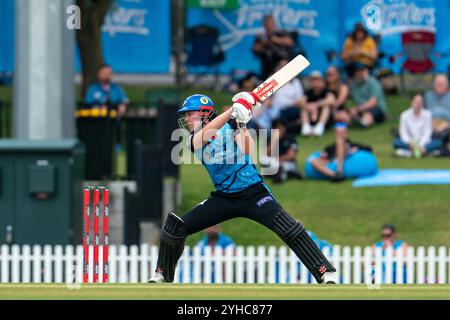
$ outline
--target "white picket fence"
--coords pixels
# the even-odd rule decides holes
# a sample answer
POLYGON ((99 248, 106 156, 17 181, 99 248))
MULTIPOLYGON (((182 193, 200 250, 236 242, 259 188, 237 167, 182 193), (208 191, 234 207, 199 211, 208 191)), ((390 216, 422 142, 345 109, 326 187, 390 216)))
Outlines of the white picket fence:
MULTIPOLYGON (((178 266, 175 279, 177 283, 315 283, 314 279, 293 253, 285 247, 240 247, 224 249, 207 247, 203 252, 199 247, 190 248, 186 247, 178 266)), ((383 252, 380 248, 374 250, 370 248, 334 246, 331 252, 325 248, 324 253, 336 267, 339 280, 345 284, 424 283, 450 283, 450 250, 446 247, 409 247, 406 254, 389 249, 383 252)), ((0 283, 73 283, 82 281, 83 246, 10 246, 2 245, 0 249, 0 283)), ((131 283, 146 282, 157 265, 158 246, 143 245, 139 246, 109 246, 110 283, 131 283)), ((92 281, 92 263, 89 280, 92 281)), ((100 266, 101 264, 102 250, 100 246, 100 266)), ((92 258, 92 247, 90 253, 92 258)))

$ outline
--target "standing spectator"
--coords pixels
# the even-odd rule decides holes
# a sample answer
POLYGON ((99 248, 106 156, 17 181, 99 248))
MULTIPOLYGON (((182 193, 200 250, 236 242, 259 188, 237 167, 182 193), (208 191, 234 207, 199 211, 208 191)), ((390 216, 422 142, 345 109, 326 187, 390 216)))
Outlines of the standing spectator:
POLYGON ((369 74, 368 68, 364 64, 358 63, 355 66, 355 77, 352 82, 350 91, 352 98, 357 107, 349 109, 349 110, 353 123, 367 128, 376 123, 380 123, 386 120, 387 107, 383 90, 379 81, 369 74))
POLYGON ((98 81, 90 86, 87 91, 85 97, 85 103, 93 107, 106 109, 117 108, 119 115, 125 114, 129 101, 123 89, 117 84, 112 81, 113 75, 113 71, 111 65, 103 64, 98 71, 98 81))
POLYGON ((449 83, 448 78, 444 75, 437 75, 434 81, 433 90, 426 92, 425 97, 425 107, 432 112, 433 124, 433 129, 438 133, 442 133, 450 129, 450 98, 449 83))
POLYGON ((292 58, 294 46, 294 41, 288 32, 278 29, 274 18, 270 14, 263 17, 264 30, 264 34, 257 37, 253 45, 252 50, 261 60, 261 79, 267 79, 272 74, 279 61, 283 59, 289 60, 292 58))
POLYGON ((281 183, 290 178, 298 179, 302 179, 302 176, 298 170, 296 160, 298 149, 297 141, 295 136, 288 134, 285 120, 279 119, 274 121, 273 126, 274 131, 271 137, 271 142, 268 148, 267 153, 268 157, 260 160, 263 166, 274 168, 273 169, 278 172, 273 177, 273 183, 281 183), (273 152, 277 146, 278 148, 278 155, 273 152))
POLYGON ((442 145, 442 141, 437 139, 432 139, 432 116, 431 111, 424 109, 424 103, 422 95, 415 95, 412 100, 410 108, 402 112, 400 119, 400 138, 394 140, 394 145, 396 156, 401 156, 410 157, 414 154, 416 158, 436 150, 440 149, 442 145))
POLYGON ((311 89, 307 90, 301 102, 301 113, 302 135, 307 136, 313 135, 318 136, 323 135, 326 126, 329 122, 330 118, 331 110, 334 104, 335 100, 332 93, 328 91, 322 73, 318 71, 312 71, 309 77, 311 89))
POLYGON ((355 25, 354 30, 350 36, 345 41, 341 57, 345 64, 345 68, 347 73, 350 78, 353 78, 355 71, 356 71, 355 66, 356 63, 360 63, 366 65, 371 71, 375 65, 378 55, 378 51, 376 43, 374 39, 369 35, 367 31, 361 23, 355 25))
MULTIPOLYGON (((271 116, 273 121, 280 118, 288 122, 294 120, 298 120, 300 115, 300 109, 301 99, 303 98, 304 94, 303 86, 298 78, 294 78, 280 89, 273 94, 271 101, 271 116)), ((275 72, 279 70, 285 66, 288 62, 288 60, 282 59, 278 64, 275 72)))

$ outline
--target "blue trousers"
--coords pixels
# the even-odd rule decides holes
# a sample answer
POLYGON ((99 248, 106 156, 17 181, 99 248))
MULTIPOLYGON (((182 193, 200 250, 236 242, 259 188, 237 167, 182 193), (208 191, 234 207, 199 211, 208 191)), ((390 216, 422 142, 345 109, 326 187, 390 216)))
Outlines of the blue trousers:
MULTIPOLYGON (((440 149, 442 146, 442 141, 438 139, 432 139, 429 143, 425 145, 425 149, 427 152, 428 153, 432 152, 432 151, 440 149)), ((408 143, 406 143, 400 139, 398 138, 394 140, 393 145, 395 149, 404 149, 409 150, 410 148, 408 143)))

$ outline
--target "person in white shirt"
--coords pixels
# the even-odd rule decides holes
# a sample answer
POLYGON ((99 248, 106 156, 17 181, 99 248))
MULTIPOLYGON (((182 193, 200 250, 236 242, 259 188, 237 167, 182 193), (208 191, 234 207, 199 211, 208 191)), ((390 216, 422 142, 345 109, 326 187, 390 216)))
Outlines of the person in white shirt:
MULTIPOLYGON (((294 78, 280 89, 272 95, 272 97, 266 100, 259 109, 255 110, 252 119, 247 126, 254 129, 271 129, 272 123, 274 121, 280 119, 284 121, 288 124, 299 119, 300 115, 300 104, 304 93, 302 85, 298 78, 294 78)), ((286 60, 281 60, 278 64, 275 72, 284 67, 289 62, 286 60)))
POLYGON ((424 109, 424 100, 422 96, 418 94, 413 97, 410 108, 402 112, 400 119, 400 137, 394 140, 394 145, 396 156, 410 157, 414 155, 417 158, 430 153, 441 148, 442 144, 442 140, 432 139, 432 115, 431 111, 424 109))

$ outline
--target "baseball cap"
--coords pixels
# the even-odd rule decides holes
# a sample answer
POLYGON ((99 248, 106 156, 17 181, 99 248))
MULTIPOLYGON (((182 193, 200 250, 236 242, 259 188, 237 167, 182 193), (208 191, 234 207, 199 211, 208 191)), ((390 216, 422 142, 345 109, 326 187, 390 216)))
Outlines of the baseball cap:
POLYGON ((323 78, 323 74, 319 71, 317 70, 315 70, 311 72, 309 76, 312 79, 317 79, 317 78, 321 79, 323 78))

